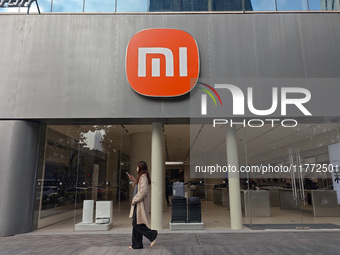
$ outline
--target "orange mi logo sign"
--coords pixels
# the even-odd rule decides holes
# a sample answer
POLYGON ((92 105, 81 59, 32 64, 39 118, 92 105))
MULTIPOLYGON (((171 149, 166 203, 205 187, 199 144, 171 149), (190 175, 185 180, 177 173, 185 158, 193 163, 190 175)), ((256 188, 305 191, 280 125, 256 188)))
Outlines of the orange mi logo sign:
POLYGON ((195 85, 197 81, 199 73, 199 54, 196 42, 192 36, 186 32, 174 29, 148 29, 136 33, 131 39, 127 47, 126 58, 126 70, 127 78, 132 88, 138 93, 146 96, 159 97, 170 97, 183 95, 190 91, 195 85))

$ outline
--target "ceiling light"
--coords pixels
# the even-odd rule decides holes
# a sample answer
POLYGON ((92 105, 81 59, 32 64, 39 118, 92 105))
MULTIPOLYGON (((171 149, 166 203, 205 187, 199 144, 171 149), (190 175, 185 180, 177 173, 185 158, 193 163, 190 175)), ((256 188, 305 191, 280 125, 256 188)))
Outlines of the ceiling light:
POLYGON ((164 165, 184 165, 184 162, 173 162, 168 161, 164 163, 166 164, 164 165))

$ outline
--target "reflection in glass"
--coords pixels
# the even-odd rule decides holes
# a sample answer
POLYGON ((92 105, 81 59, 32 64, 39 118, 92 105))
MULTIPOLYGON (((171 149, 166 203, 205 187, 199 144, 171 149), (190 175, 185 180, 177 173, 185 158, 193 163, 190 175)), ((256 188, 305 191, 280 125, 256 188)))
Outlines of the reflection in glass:
POLYGON ((229 197, 228 184, 227 180, 228 176, 228 172, 215 172, 212 174, 208 173, 209 166, 227 166, 226 149, 225 136, 226 138, 226 128, 214 128, 210 125, 198 123, 193 120, 190 124, 190 176, 184 181, 188 183, 188 195, 198 197, 201 199, 203 220, 205 228, 217 229, 218 228, 228 228, 229 223, 229 197))
MULTIPOLYGON (((219 0, 142 0, 105 0, 100 2, 93 0, 72 0, 68 1, 54 0, 40 0, 39 5, 41 12, 50 12, 51 10, 54 12, 84 12, 98 12, 169 12, 212 11, 309 11, 340 11, 340 2, 337 0, 299 0, 295 1, 277 0, 235 0, 231 1, 219 0)), ((4 13, 9 12, 13 13, 20 12, 27 12, 27 8, 0 8, 0 13, 4 13)), ((31 8, 30 12, 35 13, 37 9, 34 3, 31 8)))
POLYGON ((0 8, 0 13, 15 13, 19 12, 19 8, 0 8))
POLYGON ((340 10, 339 1, 340 0, 320 0, 320 10, 323 11, 336 11, 340 10))
POLYGON ((183 1, 183 0, 181 1, 180 10, 177 11, 211 11, 212 9, 212 1, 207 0, 199 1, 201 0, 183 1))
POLYGON ((57 0, 53 0, 52 12, 83 12, 83 0, 71 0, 67 1, 57 0))
MULTIPOLYGON (((249 171, 240 171, 241 206, 245 216, 245 223, 250 225, 257 224, 301 224, 303 218, 304 223, 337 223, 340 215, 339 208, 335 200, 334 182, 331 172, 333 168, 330 164, 329 145, 337 145, 340 151, 338 125, 334 123, 328 123, 316 124, 299 124, 295 127, 289 127, 264 125, 259 128, 237 125, 237 139, 238 159, 240 167, 247 166, 249 171), (312 171, 311 167, 316 164, 324 167, 324 171, 312 171), (297 171, 290 171, 295 164, 301 166, 297 171), (326 200, 330 202, 322 204, 326 200)), ((228 175, 217 171, 228 165, 226 154, 226 131, 223 125, 215 127, 205 124, 196 124, 194 119, 190 125, 190 159, 191 163, 190 178, 201 181, 207 188, 209 184, 214 184, 213 191, 213 203, 207 202, 209 208, 219 207, 221 211, 225 207, 229 207, 228 193, 229 194, 228 175)), ((211 217, 211 213, 209 209, 207 214, 211 217)), ((197 184, 193 186, 197 189, 197 184)))
MULTIPOLYGON (((0 8, 0 13, 27 13, 28 9, 27 7, 9 7, 11 8, 5 7, 7 8, 0 8)), ((51 4, 51 0, 39 0, 38 3, 40 10, 40 12, 50 12, 51 4)), ((36 2, 33 2, 30 8, 29 14, 30 13, 38 13, 38 10, 36 2)))
POLYGON ((147 12, 148 8, 148 1, 146 0, 116 0, 117 2, 117 12, 147 12))
POLYGON ((277 0, 277 11, 307 11, 308 9, 308 7, 307 0, 299 0, 291 1, 281 0, 277 0))
MULTIPOLYGON (((243 6, 242 0, 229 1, 219 0, 214 0, 213 3, 213 10, 216 11, 243 11, 243 6)), ((245 0, 244 3, 245 12, 246 11, 251 11, 253 10, 251 1, 249 0, 245 0)))
POLYGON ((253 9, 253 11, 276 11, 275 0, 251 0, 251 4, 253 9))
POLYGON ((38 187, 36 197, 39 202, 40 208, 38 224, 38 228, 44 227, 48 224, 55 223, 65 220, 69 221, 69 226, 73 229, 74 224, 81 222, 81 218, 84 200, 105 201, 113 201, 114 221, 117 221, 121 212, 124 216, 128 214, 129 205, 129 181, 125 171, 130 171, 130 158, 128 155, 128 148, 122 144, 130 144, 123 139, 129 139, 129 135, 119 126, 81 126, 72 125, 74 126, 48 126, 47 131, 46 151, 44 159, 43 170, 41 176, 37 178, 38 187), (123 132, 126 137, 121 137, 123 132))
POLYGON ((320 0, 310 0, 308 1, 309 5, 309 10, 312 11, 320 11, 321 9, 320 4, 320 0))
POLYGON ((165 12, 180 11, 181 9, 181 1, 179 0, 150 0, 149 5, 149 11, 152 12, 165 12))
POLYGON ((244 0, 244 8, 243 7, 243 0, 226 1, 222 0, 175 0, 150 0, 149 7, 149 12, 161 12, 184 11, 243 11, 243 8, 247 11, 253 11, 252 5, 250 0, 244 0))
POLYGON ((115 0, 107 0, 98 2, 97 0, 86 0, 85 3, 85 12, 114 12, 115 10, 115 0))
MULTIPOLYGON (((266 171, 262 173, 249 173, 249 177, 246 182, 248 191, 256 190, 256 195, 260 191, 268 193, 266 200, 270 206, 271 216, 265 216, 263 210, 258 210, 259 198, 248 194, 244 201, 247 200, 246 211, 247 222, 251 225, 261 223, 290 223, 300 224, 303 217, 303 223, 336 222, 336 218, 331 218, 334 216, 339 216, 338 204, 330 202, 334 196, 332 175, 330 166, 329 145, 338 144, 339 140, 338 126, 334 123, 327 123, 323 124, 300 124, 296 127, 290 128, 278 127, 272 128, 264 126, 257 130, 253 128, 245 128, 245 133, 244 140, 246 145, 244 157, 240 152, 240 164, 243 165, 269 167, 280 169, 293 169, 292 171, 266 171), (312 170, 312 167, 317 165, 325 167, 324 171, 320 171, 312 170), (327 200, 327 205, 318 203, 318 200, 320 196, 327 200), (329 216, 320 221, 319 216, 329 216), (291 166, 302 166, 295 170, 291 166), (268 217, 260 220, 256 217, 268 217)), ((240 128, 238 134, 242 132, 240 128)), ((243 148, 242 143, 239 148, 243 148)))
MULTIPOLYGON (((43 12, 50 12, 51 10, 51 0, 38 0, 38 4, 40 9, 41 14, 43 12)), ((34 3, 33 3, 30 9, 30 12, 37 12, 36 4, 34 3)))

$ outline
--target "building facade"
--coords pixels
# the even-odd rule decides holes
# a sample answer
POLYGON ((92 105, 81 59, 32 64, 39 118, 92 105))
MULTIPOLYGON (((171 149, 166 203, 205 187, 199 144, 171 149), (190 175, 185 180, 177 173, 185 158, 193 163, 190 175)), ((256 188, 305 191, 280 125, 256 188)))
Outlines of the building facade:
MULTIPOLYGON (((157 229, 168 229, 171 218, 170 207, 166 207, 166 175, 172 182, 185 181, 187 196, 200 197, 205 228, 211 230, 252 228, 261 224, 296 224, 297 226, 323 224, 328 228, 339 227, 339 185, 339 106, 338 93, 340 54, 336 49, 340 39, 339 12, 321 12, 322 2, 315 3, 320 12, 258 13, 254 1, 244 1, 240 13, 230 13, 234 8, 221 1, 199 1, 208 5, 185 10, 162 6, 168 1, 151 1, 145 6, 151 13, 53 13, 54 6, 49 1, 51 13, 34 14, 2 13, 0 31, 0 131, 2 152, 0 156, 0 235, 4 236, 29 232, 53 226, 58 230, 60 222, 68 223, 73 232, 75 224, 81 222, 83 200, 113 201, 113 231, 131 226, 127 216, 132 193, 125 171, 135 175, 135 165, 142 159, 148 163, 151 173, 151 226, 157 229), (136 92, 126 71, 128 46, 134 36, 148 30, 158 32, 183 31, 191 36, 196 43, 199 54, 199 76, 192 83, 187 75, 190 86, 186 94, 173 97, 147 96, 136 92), (180 13, 153 14, 153 11, 184 11, 180 13), (185 11, 213 11, 209 13, 191 13, 185 11)), ((159 49, 145 58, 146 78, 160 78, 159 86, 165 86, 167 59, 159 49)), ((178 75, 179 61, 177 53, 173 53, 174 76, 178 75)), ((184 63, 190 63, 189 46, 178 45, 188 50, 184 63)), ((306 5, 302 10, 312 9, 313 0, 306 5)), ((183 7, 189 5, 189 1, 176 1, 183 7)), ((281 2, 273 1, 276 11, 281 2)), ((171 47, 166 44, 157 46, 163 48, 171 47)), ((188 74, 193 66, 187 65, 188 74)), ((179 36, 174 42, 183 40, 179 36)))

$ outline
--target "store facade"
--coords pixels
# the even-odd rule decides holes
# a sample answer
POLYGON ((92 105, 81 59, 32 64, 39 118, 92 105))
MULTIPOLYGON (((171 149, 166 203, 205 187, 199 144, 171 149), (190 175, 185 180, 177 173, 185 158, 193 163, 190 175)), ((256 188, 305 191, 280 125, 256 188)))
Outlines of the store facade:
MULTIPOLYGON (((0 190, 0 236, 29 232, 68 221, 73 228, 81 219, 83 200, 113 201, 113 217, 114 229, 130 228, 127 216, 131 191, 125 172, 133 173, 137 161, 144 160, 149 164, 153 181, 151 187, 151 223, 153 228, 162 229, 169 228, 170 209, 166 207, 165 177, 169 176, 172 181, 185 180, 189 195, 201 197, 203 219, 206 229, 240 229, 265 224, 296 224, 300 226, 322 224, 329 228, 340 225, 337 186, 337 151, 340 140, 338 91, 340 54, 336 49, 340 40, 339 13, 276 13, 228 14, 224 13, 124 14, 57 14, 25 15, 1 14, 0 68, 1 85, 0 104, 1 155, 0 190), (185 93, 162 95, 148 95, 136 89, 128 74, 128 46, 135 34, 149 30, 156 32, 181 31, 191 36, 198 48, 197 78, 192 73, 190 46, 178 44, 174 47, 187 48, 185 59, 173 49, 173 75, 186 78, 185 93), (223 171, 229 166, 245 171, 223 171), (186 63, 187 73, 180 68, 186 63), (259 172, 250 172, 258 166, 259 172), (302 167, 292 171, 294 165, 302 167)), ((136 47, 145 48, 158 47, 158 51, 145 54, 145 77, 157 79, 151 92, 165 84, 171 89, 179 83, 163 82, 167 75, 167 56, 161 49, 173 47, 161 41, 164 45, 141 45, 136 47)), ((130 63, 139 67, 137 58, 130 63)), ((181 36, 173 40, 183 43, 181 36)))

